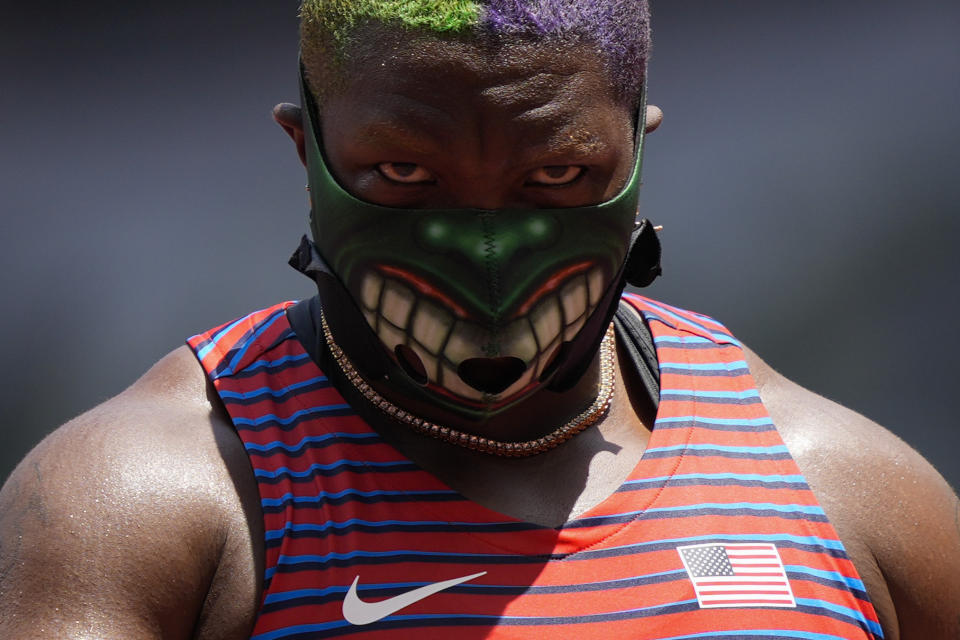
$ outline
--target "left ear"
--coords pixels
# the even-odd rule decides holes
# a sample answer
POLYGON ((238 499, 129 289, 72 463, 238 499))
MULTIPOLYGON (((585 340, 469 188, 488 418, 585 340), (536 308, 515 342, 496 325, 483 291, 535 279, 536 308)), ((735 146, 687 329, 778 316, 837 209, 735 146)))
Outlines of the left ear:
POLYGON ((646 109, 645 120, 646 124, 645 131, 648 134, 652 132, 658 128, 662 122, 663 118, 663 111, 658 107, 654 105, 647 105, 646 109))
POLYGON ((289 103, 282 103, 275 106, 273 110, 273 118, 284 130, 295 143, 301 162, 306 166, 305 151, 305 141, 302 119, 302 112, 299 106, 289 103))

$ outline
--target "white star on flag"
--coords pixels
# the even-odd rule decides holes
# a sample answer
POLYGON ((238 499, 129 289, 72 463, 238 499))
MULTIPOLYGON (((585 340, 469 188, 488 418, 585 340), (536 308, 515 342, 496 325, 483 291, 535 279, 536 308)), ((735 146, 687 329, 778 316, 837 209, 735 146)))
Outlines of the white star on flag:
POLYGON ((705 544, 676 547, 694 588, 700 608, 739 607, 796 607, 796 603, 780 557, 775 545, 764 543, 737 543, 733 544, 705 544))

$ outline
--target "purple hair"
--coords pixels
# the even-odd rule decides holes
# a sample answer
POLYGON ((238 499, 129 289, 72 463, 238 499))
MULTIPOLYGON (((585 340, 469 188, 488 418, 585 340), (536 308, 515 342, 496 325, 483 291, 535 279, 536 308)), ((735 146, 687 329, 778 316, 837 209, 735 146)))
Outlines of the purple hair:
POLYGON ((608 62, 610 74, 621 95, 636 97, 642 87, 650 45, 650 16, 648 0, 480 0, 487 10, 480 23, 494 34, 529 34, 535 36, 551 35, 566 40, 595 43, 608 62))

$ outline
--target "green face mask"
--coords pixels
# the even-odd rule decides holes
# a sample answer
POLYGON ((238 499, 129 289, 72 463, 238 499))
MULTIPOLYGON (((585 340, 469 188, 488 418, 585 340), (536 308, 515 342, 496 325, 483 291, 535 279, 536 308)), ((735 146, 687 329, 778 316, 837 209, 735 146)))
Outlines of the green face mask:
POLYGON ((355 198, 338 184, 326 166, 313 99, 301 78, 314 247, 308 249, 312 273, 320 285, 325 314, 334 337, 364 376, 371 380, 389 377, 391 388, 474 420, 498 413, 545 387, 568 388, 581 376, 600 343, 624 285, 624 268, 635 232, 644 125, 642 116, 637 124, 635 168, 624 190, 610 201, 592 206, 560 209, 502 210, 448 209, 402 209, 375 205, 355 198))

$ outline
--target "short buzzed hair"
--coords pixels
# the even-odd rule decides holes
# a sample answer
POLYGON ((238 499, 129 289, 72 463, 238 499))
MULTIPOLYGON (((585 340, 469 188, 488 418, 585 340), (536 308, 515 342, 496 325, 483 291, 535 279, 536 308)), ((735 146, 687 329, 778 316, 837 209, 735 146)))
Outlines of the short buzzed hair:
POLYGON ((331 79, 346 67, 353 49, 362 43, 361 32, 368 34, 367 27, 385 27, 408 36, 500 43, 540 41, 594 47, 607 68, 613 88, 619 98, 635 107, 642 90, 650 47, 650 14, 647 0, 303 0, 301 7, 301 49, 310 88, 320 101, 331 86, 331 79))

